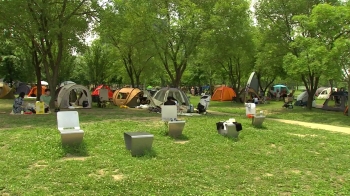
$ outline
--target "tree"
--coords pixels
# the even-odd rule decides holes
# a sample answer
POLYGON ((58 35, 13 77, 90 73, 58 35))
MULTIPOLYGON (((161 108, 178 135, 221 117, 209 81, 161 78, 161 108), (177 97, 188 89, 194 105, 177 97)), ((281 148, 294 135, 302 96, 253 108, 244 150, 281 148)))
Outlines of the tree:
MULTIPOLYGON (((335 42, 349 32, 349 10, 344 6, 332 6, 328 4, 319 4, 312 9, 312 12, 309 16, 305 15, 295 16, 294 19, 298 22, 298 26, 295 31, 294 36, 295 37, 294 42, 290 43, 290 47, 297 51, 297 53, 289 53, 285 58, 285 68, 288 73, 292 75, 299 75, 304 83, 309 95, 308 103, 312 103, 314 95, 318 87, 319 80, 322 75, 337 75, 339 68, 333 59, 332 54, 335 42)), ((312 108, 312 104, 308 104, 308 109, 312 108)))
MULTIPOLYGON (((350 92, 350 42, 348 38, 341 38, 337 40, 336 40, 334 44, 334 47, 331 54, 333 58, 332 59, 338 60, 336 61, 340 66, 340 76, 339 78, 347 83, 347 91, 350 92)), ((347 105, 350 106, 350 99, 348 99, 348 101, 347 105)), ((350 116, 350 113, 348 109, 348 116, 350 116)))
POLYGON ((22 45, 20 45, 13 40, 7 38, 7 36, 3 36, 0 42, 0 76, 2 76, 6 82, 11 83, 14 81, 30 81, 34 78, 33 74, 33 67, 27 65, 30 64, 30 54, 27 48, 17 47, 22 45))
POLYGON ((168 76, 169 76, 173 86, 178 88, 181 84, 181 79, 188 65, 188 60, 193 58, 199 44, 202 33, 208 28, 208 12, 204 11, 211 6, 206 6, 207 3, 211 4, 211 1, 196 1, 186 0, 182 1, 174 0, 173 1, 169 0, 164 1, 162 0, 157 0, 150 7, 149 13, 152 13, 147 18, 146 25, 151 33, 151 37, 157 53, 158 58, 160 59, 168 76))
POLYGON ((97 29, 103 41, 113 46, 117 49, 115 55, 119 57, 122 61, 122 63, 133 87, 139 87, 141 83, 141 75, 148 69, 155 68, 152 63, 155 55, 147 29, 144 24, 143 19, 144 15, 141 14, 146 12, 147 7, 144 1, 113 1, 113 3, 104 10, 101 16, 101 22, 97 29))
MULTIPOLYGON (((340 4, 338 0, 306 0, 284 1, 278 1, 260 0, 255 6, 255 12, 258 23, 258 27, 260 34, 258 41, 258 50, 256 66, 255 65, 259 78, 265 77, 266 83, 269 84, 273 83, 276 77, 286 78, 291 76, 287 76, 283 68, 283 59, 286 54, 291 53, 298 56, 298 49, 290 46, 294 40, 294 30, 298 25, 298 21, 292 19, 293 17, 299 15, 309 15, 314 5, 325 2, 336 4, 340 4)), ((265 89, 265 91, 268 87, 268 84, 265 89)))
MULTIPOLYGON (((0 21, 13 31, 15 35, 30 43, 32 43, 35 50, 39 56, 44 69, 45 74, 51 88, 55 88, 57 86, 61 63, 63 59, 64 51, 74 49, 71 47, 77 44, 88 28, 89 19, 94 15, 95 11, 90 10, 97 5, 97 1, 93 0, 70 1, 66 0, 61 1, 47 0, 48 1, 30 0, 27 1, 19 0, 17 1, 1 1, 0 21)), ((51 99, 50 107, 54 108, 54 99, 51 99)), ((51 91, 53 97, 55 97, 55 91, 51 91)))
POLYGON ((88 48, 84 54, 85 71, 83 72, 86 74, 88 81, 96 87, 98 85, 102 84, 106 84, 110 74, 114 73, 109 71, 110 66, 111 68, 111 64, 109 52, 106 44, 102 44, 99 40, 93 42, 91 46, 88 48))
POLYGON ((208 52, 206 52, 210 57, 210 62, 221 67, 224 71, 224 75, 227 75, 229 80, 229 84, 236 92, 240 92, 243 77, 248 76, 252 69, 254 64, 255 46, 253 42, 253 30, 251 27, 251 22, 249 10, 249 5, 247 1, 218 0, 215 4, 213 11, 210 18, 210 30, 206 31, 203 37, 205 43, 205 47, 208 52))

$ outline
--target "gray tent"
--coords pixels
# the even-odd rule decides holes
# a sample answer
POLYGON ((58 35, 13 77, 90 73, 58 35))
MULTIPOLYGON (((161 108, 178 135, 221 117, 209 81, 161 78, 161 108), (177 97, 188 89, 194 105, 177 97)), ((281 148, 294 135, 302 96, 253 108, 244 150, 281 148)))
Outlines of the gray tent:
POLYGON ((295 103, 293 104, 296 106, 303 106, 307 105, 308 99, 309 96, 307 91, 305 91, 303 92, 297 96, 297 99, 295 103))
POLYGON ((186 94, 182 91, 176 88, 163 88, 159 90, 154 94, 153 99, 155 99, 155 104, 158 105, 162 104, 163 103, 167 100, 167 97, 173 97, 178 101, 179 105, 181 105, 185 104, 186 106, 190 106, 190 102, 186 94))
POLYGON ((31 90, 29 86, 26 85, 26 83, 19 83, 18 88, 17 86, 15 94, 21 94, 19 93, 23 92, 27 95, 30 91, 31 90))
POLYGON ((307 102, 308 100, 308 93, 309 92, 306 91, 302 92, 299 96, 298 94, 297 101, 307 102))
POLYGON ((337 111, 345 111, 346 105, 347 107, 348 97, 348 92, 340 91, 339 92, 335 92, 330 95, 328 99, 324 102, 322 109, 326 110, 337 111), (331 104, 330 101, 331 101, 334 100, 334 104, 331 104))

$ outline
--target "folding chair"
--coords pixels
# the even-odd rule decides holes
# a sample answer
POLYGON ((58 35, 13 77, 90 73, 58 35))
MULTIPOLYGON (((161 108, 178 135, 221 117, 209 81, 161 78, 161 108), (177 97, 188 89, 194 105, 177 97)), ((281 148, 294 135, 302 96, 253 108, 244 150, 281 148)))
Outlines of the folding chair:
POLYGON ((80 129, 79 120, 79 115, 77 111, 59 111, 61 112, 57 112, 57 117, 58 131, 59 129, 61 135, 62 145, 76 145, 81 143, 83 139, 84 133, 84 131, 80 129))
POLYGON ((163 105, 162 104, 161 109, 162 120, 168 123, 168 135, 175 138, 181 135, 185 125, 185 121, 177 120, 177 106, 175 105, 163 105))
POLYGON ((109 102, 108 91, 108 89, 99 89, 99 94, 98 107, 104 108, 105 106, 106 108, 106 103, 109 102))

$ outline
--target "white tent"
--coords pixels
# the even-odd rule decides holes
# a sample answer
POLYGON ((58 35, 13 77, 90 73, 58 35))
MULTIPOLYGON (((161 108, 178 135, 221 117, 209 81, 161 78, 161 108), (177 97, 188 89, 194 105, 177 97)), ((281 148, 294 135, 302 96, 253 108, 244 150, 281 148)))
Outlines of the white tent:
POLYGON ((308 95, 307 91, 302 92, 299 96, 298 94, 297 101, 307 102, 308 100, 308 95))
POLYGON ((90 91, 84 86, 75 84, 67 84, 61 88, 57 97, 57 105, 61 108, 67 108, 71 107, 80 108, 91 108, 92 99, 90 91), (70 100, 70 95, 71 93, 79 95, 78 99, 76 101, 72 100, 70 100))

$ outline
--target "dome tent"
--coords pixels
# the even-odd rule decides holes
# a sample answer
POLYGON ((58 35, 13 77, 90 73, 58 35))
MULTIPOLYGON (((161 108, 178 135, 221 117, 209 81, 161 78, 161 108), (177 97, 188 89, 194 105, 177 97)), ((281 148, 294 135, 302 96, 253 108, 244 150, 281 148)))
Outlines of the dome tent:
POLYGON ((122 89, 115 91, 113 95, 113 103, 118 106, 125 105, 129 107, 134 107, 139 105, 138 101, 138 96, 141 91, 139 90, 141 89, 133 88, 122 88, 122 89))
MULTIPOLYGON (((34 88, 33 86, 28 94, 28 97, 36 97, 37 95, 37 86, 34 86, 34 88)), ((47 89, 46 86, 41 86, 42 89, 41 94, 41 95, 45 94, 45 90, 47 89)))
POLYGON ((71 105, 74 105, 71 103, 75 101, 73 100, 71 100, 70 97, 71 93, 76 94, 80 94, 80 95, 79 99, 76 100, 77 102, 78 107, 76 108, 91 108, 92 99, 89 91, 85 86, 74 84, 69 84, 62 87, 61 88, 57 96, 57 106, 63 109, 67 108, 71 105), (84 102, 86 103, 87 100, 87 105, 84 107, 84 102))
POLYGON ((167 97, 173 97, 177 100, 179 105, 183 105, 184 104, 187 106, 191 105, 190 104, 190 102, 186 94, 182 91, 176 88, 163 88, 159 90, 154 94, 153 99, 154 99, 163 103, 167 101, 167 97))
POLYGON ((236 95, 235 91, 231 88, 224 86, 217 88, 214 93, 211 100, 214 101, 232 101, 233 97, 236 97, 236 95))
POLYGON ((29 86, 28 87, 26 83, 19 83, 18 88, 17 86, 15 94, 21 94, 19 93, 24 92, 26 94, 28 94, 30 91, 31 90, 29 86))
POLYGON ((13 91, 13 89, 12 89, 6 84, 2 82, 0 82, 0 99, 14 99, 15 97, 13 91))

